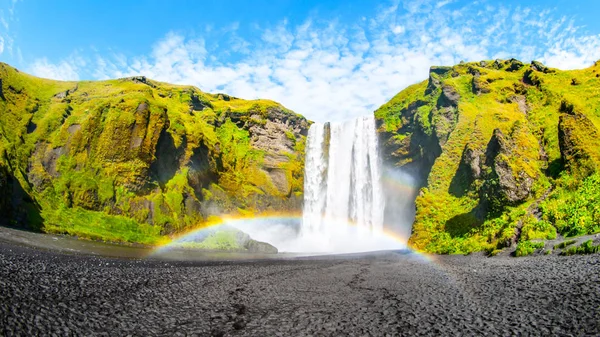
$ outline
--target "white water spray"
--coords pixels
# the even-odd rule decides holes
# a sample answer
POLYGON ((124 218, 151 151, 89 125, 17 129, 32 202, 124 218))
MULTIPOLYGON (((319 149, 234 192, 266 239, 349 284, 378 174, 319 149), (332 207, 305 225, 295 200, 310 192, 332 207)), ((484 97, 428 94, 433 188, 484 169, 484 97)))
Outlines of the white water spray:
POLYGON ((385 201, 381 185, 381 165, 379 161, 377 138, 373 116, 369 116, 338 124, 313 124, 309 130, 305 161, 304 206, 300 240, 305 251, 336 252, 351 252, 373 250, 402 248, 398 243, 383 234, 383 221, 385 201))

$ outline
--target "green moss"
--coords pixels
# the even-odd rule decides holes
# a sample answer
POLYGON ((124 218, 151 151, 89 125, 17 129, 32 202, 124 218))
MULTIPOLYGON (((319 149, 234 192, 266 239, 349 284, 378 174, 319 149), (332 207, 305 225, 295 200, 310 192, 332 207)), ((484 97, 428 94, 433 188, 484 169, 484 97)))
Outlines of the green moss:
POLYGON ((238 236, 240 232, 236 230, 219 230, 211 234, 201 242, 195 243, 184 244, 184 247, 194 248, 198 249, 215 250, 226 250, 233 251, 245 249, 239 243, 238 236))
POLYGON ((139 223, 132 219, 126 217, 109 215, 102 212, 91 211, 79 208, 71 208, 62 206, 56 209, 44 208, 42 215, 44 219, 44 231, 51 233, 67 234, 77 236, 81 238, 114 242, 139 243, 153 245, 164 241, 160 235, 160 227, 139 223))
MULTIPOLYGON (((25 189, 29 197, 42 208, 42 230, 72 234, 87 238, 115 241, 152 243, 166 235, 195 227, 211 214, 201 214, 202 205, 214 212, 234 212, 239 207, 253 211, 262 197, 279 199, 284 198, 273 185, 263 165, 264 158, 269 152, 254 148, 250 143, 249 127, 253 124, 264 125, 271 115, 286 115, 289 120, 306 123, 302 117, 271 101, 265 100, 248 101, 221 94, 211 95, 189 86, 172 85, 138 77, 105 81, 60 82, 35 78, 0 63, 3 97, 0 101, 0 164, 9 168, 25 189)), ((294 139, 295 150, 290 153, 290 164, 285 169, 296 193, 301 193, 304 154, 305 136, 293 134, 291 126, 285 136, 294 139)))
POLYGON ((434 69, 430 77, 439 84, 424 82, 408 87, 374 113, 381 126, 383 145, 393 150, 394 166, 413 165, 421 170, 431 169, 427 182, 416 201, 417 211, 412 234, 409 242, 414 248, 435 253, 462 254, 481 250, 489 252, 505 247, 514 238, 517 224, 522 223, 522 240, 553 239, 557 234, 574 235, 597 233, 599 221, 594 206, 600 202, 595 195, 597 180, 581 185, 585 178, 599 169, 597 138, 587 127, 573 128, 572 136, 581 140, 582 150, 590 159, 585 174, 576 174, 575 170, 566 171, 560 151, 558 126, 561 116, 583 113, 596 128, 600 125, 600 96, 597 89, 600 84, 600 79, 594 75, 595 68, 570 71, 547 69, 543 72, 531 70, 529 64, 516 71, 507 71, 509 63, 501 62, 496 66, 492 60, 482 66, 479 62, 461 64, 448 69, 434 69), (528 199, 510 204, 481 187, 498 186, 499 180, 488 179, 494 170, 486 161, 487 148, 495 128, 500 129, 510 142, 510 152, 499 155, 498 160, 509 167, 518 188, 526 181, 534 181, 528 199), (479 167, 484 178, 467 179, 461 171, 461 160, 466 147, 481 154, 479 167), (452 124, 450 112, 438 106, 444 85, 454 87, 460 96, 457 106, 457 122, 452 124), (489 93, 475 94, 473 86, 473 74, 480 72, 479 80, 484 81, 489 93), (538 201, 543 214, 541 220, 532 217, 528 208, 538 201), (462 184, 460 194, 455 191, 454 179, 462 184), (439 157, 435 157, 436 142, 441 146, 439 157), (438 137, 451 130, 447 140, 438 137), (577 85, 572 85, 572 78, 577 78, 577 85), (550 198, 544 195, 551 190, 550 198))

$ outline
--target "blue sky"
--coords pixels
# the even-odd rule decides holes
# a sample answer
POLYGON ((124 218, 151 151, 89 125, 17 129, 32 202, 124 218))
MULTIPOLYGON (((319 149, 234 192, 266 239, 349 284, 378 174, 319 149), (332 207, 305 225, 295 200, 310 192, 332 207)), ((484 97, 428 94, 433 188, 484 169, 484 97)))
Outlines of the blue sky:
POLYGON ((250 1, 161 1, 155 0, 85 1, 0 0, 0 60, 38 76, 65 80, 114 78, 141 74, 160 81, 194 85, 208 92, 223 92, 243 98, 267 98, 275 100, 313 120, 342 120, 370 113, 406 86, 424 80, 431 65, 451 65, 462 61, 514 57, 526 61, 537 59, 551 66, 567 69, 587 67, 600 58, 600 1, 477 1, 389 0, 376 2, 363 0, 325 1, 260 0, 250 1))

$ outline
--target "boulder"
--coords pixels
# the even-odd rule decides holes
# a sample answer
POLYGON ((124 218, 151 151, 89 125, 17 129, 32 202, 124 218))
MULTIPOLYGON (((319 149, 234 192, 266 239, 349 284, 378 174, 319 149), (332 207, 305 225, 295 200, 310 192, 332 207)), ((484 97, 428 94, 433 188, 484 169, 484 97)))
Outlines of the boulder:
POLYGON ((515 59, 511 59, 510 61, 509 59, 509 65, 506 71, 512 72, 519 71, 525 65, 520 61, 515 59))
POLYGON ((549 72, 549 68, 540 62, 535 60, 531 62, 531 69, 535 71, 544 72, 542 73, 547 73, 549 72))

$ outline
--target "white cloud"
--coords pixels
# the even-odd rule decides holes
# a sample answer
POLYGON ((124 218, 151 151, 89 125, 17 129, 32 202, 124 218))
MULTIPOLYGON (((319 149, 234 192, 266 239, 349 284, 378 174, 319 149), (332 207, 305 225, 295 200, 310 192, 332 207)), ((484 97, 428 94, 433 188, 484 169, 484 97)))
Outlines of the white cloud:
POLYGON ((4 50, 4 40, 0 35, 0 54, 2 54, 4 50))
POLYGON ((395 34, 402 34, 405 30, 403 26, 401 25, 397 25, 392 28, 392 32, 395 34))
POLYGON ((39 59, 33 62, 32 66, 29 68, 29 72, 38 77, 60 80, 79 80, 78 70, 86 64, 82 60, 71 57, 68 61, 66 60, 56 63, 51 63, 45 58, 39 59))
MULTIPOLYGON (((265 28, 255 25, 259 38, 254 40, 243 39, 238 34, 241 29, 237 23, 220 30, 206 27, 205 34, 219 37, 218 43, 212 44, 201 38, 189 38, 181 34, 169 33, 154 45, 150 54, 127 58, 121 54, 105 55, 92 61, 94 70, 89 74, 101 79, 128 76, 138 74, 166 82, 195 85, 208 92, 223 92, 247 99, 268 98, 279 102, 312 120, 321 121, 346 119, 370 113, 406 86, 426 79, 431 65, 451 65, 462 61, 514 57, 527 61, 537 58, 551 66, 562 68, 579 68, 587 66, 600 58, 600 35, 584 35, 570 20, 539 9, 499 6, 473 3, 459 8, 431 0, 396 2, 386 8, 381 8, 376 16, 360 20, 351 26, 332 21, 322 22, 313 18, 298 26, 292 26, 284 20, 281 24, 265 28), (236 57, 227 62, 234 53, 236 57)), ((34 73, 42 76, 63 79, 76 79, 84 68, 67 60, 53 65, 43 58, 34 64, 34 73)))

